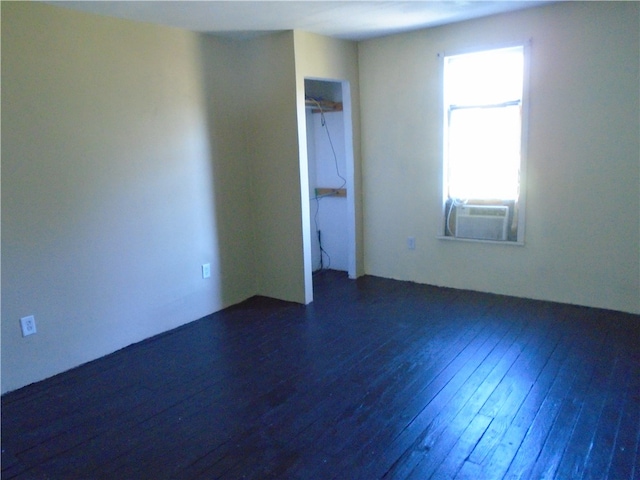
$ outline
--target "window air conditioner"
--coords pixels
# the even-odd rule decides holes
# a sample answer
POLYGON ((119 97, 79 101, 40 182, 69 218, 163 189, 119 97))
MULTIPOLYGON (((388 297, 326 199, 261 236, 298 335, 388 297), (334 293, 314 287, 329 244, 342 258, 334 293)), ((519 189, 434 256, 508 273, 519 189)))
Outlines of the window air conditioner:
POLYGON ((508 206, 461 205, 456 207, 456 223, 455 236, 461 238, 492 240, 507 240, 508 216, 508 206))

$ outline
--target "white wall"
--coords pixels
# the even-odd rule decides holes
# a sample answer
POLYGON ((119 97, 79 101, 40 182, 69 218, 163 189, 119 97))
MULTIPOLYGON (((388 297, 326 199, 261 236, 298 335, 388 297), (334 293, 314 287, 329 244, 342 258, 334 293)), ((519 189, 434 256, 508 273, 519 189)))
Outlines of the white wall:
POLYGON ((311 247, 311 263, 313 271, 318 270, 320 263, 320 252, 319 243, 316 232, 315 219, 317 205, 313 198, 315 195, 315 189, 317 185, 317 177, 315 135, 315 127, 312 113, 310 109, 306 109, 306 117, 305 121, 306 125, 307 157, 307 162, 309 177, 309 181, 308 196, 310 204, 310 220, 311 236, 310 241, 311 247))
POLYGON ((565 2, 533 9, 359 43, 363 161, 365 269, 368 274, 433 284, 629 311, 640 313, 640 227, 639 88, 639 4, 635 2, 565 2), (480 244, 436 239, 440 220, 441 146, 441 75, 437 53, 493 46, 532 38, 526 225, 525 246, 480 244), (416 236, 416 249, 410 252, 406 245, 407 236, 416 236))
POLYGON ((312 144, 312 148, 308 148, 311 189, 310 205, 312 224, 313 268, 318 270, 320 263, 320 254, 317 233, 317 229, 321 230, 323 250, 327 253, 323 255, 323 267, 348 272, 348 248, 349 244, 348 231, 347 198, 331 196, 315 199, 315 188, 340 188, 346 178, 345 141, 345 132, 343 118, 343 112, 324 112, 325 126, 322 125, 322 117, 319 113, 307 115, 308 139, 312 144), (326 131, 327 127, 331 138, 330 142, 326 131))

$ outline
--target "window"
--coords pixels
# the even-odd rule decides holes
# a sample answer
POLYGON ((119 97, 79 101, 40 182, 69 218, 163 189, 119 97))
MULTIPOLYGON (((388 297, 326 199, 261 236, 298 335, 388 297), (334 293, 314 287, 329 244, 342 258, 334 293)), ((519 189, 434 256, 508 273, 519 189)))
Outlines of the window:
POLYGON ((524 48, 519 46, 508 48, 444 57, 444 184, 443 207, 445 236, 481 240, 522 241, 521 199, 524 68, 524 48))

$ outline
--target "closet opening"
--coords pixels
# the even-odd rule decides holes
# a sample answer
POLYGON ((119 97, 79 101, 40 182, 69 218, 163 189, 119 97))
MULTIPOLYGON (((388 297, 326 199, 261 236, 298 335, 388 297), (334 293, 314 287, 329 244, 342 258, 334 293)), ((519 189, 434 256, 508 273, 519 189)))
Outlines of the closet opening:
POLYGON ((355 205, 353 191, 354 180, 353 137, 351 119, 351 102, 348 82, 319 79, 304 79, 305 98, 307 153, 309 184, 309 210, 310 214, 311 264, 314 277, 328 270, 346 271, 350 278, 355 278, 355 205))

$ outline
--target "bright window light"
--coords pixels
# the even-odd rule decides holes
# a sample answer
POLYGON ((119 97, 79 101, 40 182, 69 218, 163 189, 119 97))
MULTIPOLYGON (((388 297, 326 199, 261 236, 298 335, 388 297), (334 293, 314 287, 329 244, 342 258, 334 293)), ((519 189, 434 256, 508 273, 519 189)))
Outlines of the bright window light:
POLYGON ((449 198, 459 200, 517 200, 519 193, 519 182, 522 121, 521 117, 524 55, 522 47, 517 47, 456 56, 445 57, 444 85, 445 113, 445 147, 446 191, 449 198))
POLYGON ((444 236, 470 240, 523 242, 524 220, 523 213, 524 193, 521 187, 524 172, 522 131, 525 127, 523 104, 525 84, 525 46, 519 46, 444 57, 444 81, 443 86, 444 114, 444 132, 442 230, 444 236))

